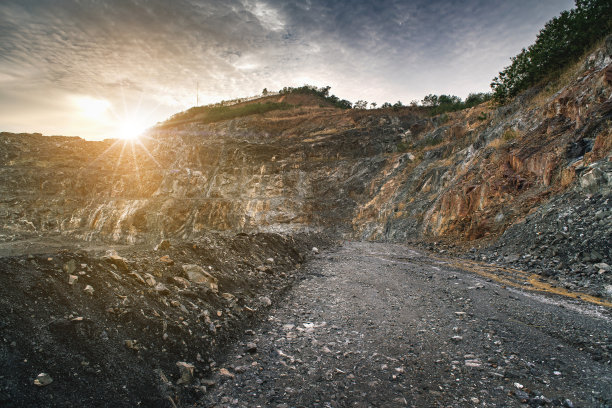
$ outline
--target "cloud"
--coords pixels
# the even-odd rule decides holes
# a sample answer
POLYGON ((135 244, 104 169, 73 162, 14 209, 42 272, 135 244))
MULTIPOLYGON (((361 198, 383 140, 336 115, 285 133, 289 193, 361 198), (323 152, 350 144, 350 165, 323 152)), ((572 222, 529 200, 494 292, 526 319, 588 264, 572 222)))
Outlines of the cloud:
MULTIPOLYGON (((264 87, 271 89, 301 85, 303 80, 318 85, 331 85, 333 92, 344 98, 381 101, 410 100, 432 92, 466 95, 470 91, 485 91, 491 79, 520 49, 533 41, 538 30, 550 18, 573 5, 570 0, 516 0, 511 2, 499 0, 419 0, 413 1, 383 0, 373 1, 273 0, 147 0, 54 0, 3 0, 0 5, 0 106, 6 105, 8 96, 24 101, 31 95, 44 98, 51 91, 67 95, 84 95, 109 101, 116 106, 141 102, 150 109, 157 108, 160 120, 195 103, 195 86, 199 84, 200 100, 205 103, 259 93, 264 87)), ((23 101, 22 110, 49 119, 43 101, 27 105, 23 101)), ((0 113, 0 129, 7 126, 0 113)))

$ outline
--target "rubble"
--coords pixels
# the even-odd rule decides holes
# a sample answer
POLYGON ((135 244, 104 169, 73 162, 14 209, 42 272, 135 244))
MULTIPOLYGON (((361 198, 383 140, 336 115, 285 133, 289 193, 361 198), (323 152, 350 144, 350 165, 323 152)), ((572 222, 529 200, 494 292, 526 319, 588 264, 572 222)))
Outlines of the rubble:
MULTIPOLYGON (((246 323, 251 325, 265 316, 261 298, 269 305, 300 276, 300 270, 293 267, 306 259, 313 244, 326 247, 332 240, 314 235, 286 236, 275 234, 231 235, 206 233, 198 240, 174 244, 166 250, 169 257, 178 260, 175 265, 161 264, 157 253, 151 246, 119 248, 120 258, 110 258, 116 253, 97 249, 103 245, 77 242, 73 250, 65 240, 61 249, 34 254, 12 255, 0 257, 0 293, 4 318, 0 323, 5 344, 15 358, 1 360, 0 371, 13 373, 16 382, 8 382, 0 397, 10 396, 11 404, 18 406, 45 406, 52 397, 56 404, 82 406, 87 400, 112 401, 121 406, 169 406, 168 395, 176 401, 195 401, 203 394, 194 392, 194 387, 208 386, 195 374, 210 378, 212 374, 210 363, 226 345, 242 334, 246 323), (42 365, 57 380, 61 378, 62 387, 47 386, 44 394, 33 393, 31 368, 23 360, 42 365), (290 260, 276 265, 285 276, 255 273, 255 265, 268 258, 290 260), (182 265, 206 265, 205 269, 188 267, 196 281, 192 283, 182 265), (212 290, 210 283, 216 283, 218 291, 212 290), (190 381, 187 377, 192 366, 193 375, 190 381), (130 269, 126 272, 122 266, 124 262, 130 269)), ((41 388, 47 378, 40 377, 41 388)))

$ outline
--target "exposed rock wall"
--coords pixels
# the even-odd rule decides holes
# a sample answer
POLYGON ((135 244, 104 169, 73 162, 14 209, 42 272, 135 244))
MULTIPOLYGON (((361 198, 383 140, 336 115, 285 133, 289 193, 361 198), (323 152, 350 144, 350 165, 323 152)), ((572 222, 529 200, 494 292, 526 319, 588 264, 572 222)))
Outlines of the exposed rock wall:
POLYGON ((401 137, 386 117, 378 117, 375 127, 359 122, 359 118, 331 109, 304 109, 263 117, 256 116, 212 125, 192 124, 178 128, 153 130, 141 144, 108 141, 89 142, 74 138, 48 138, 38 135, 19 135, 3 134, 0 138, 3 153, 0 171, 3 178, 1 212, 4 240, 50 233, 73 235, 90 240, 101 239, 133 243, 170 236, 188 238, 207 230, 229 230, 234 232, 260 230, 287 232, 308 229, 324 229, 341 233, 350 233, 350 222, 355 206, 367 196, 366 185, 384 163, 384 156, 393 152, 401 137))
MULTIPOLYGON (((544 202, 566 190, 586 184, 583 177, 576 183, 576 173, 599 161, 609 161, 612 144, 612 87, 604 81, 603 69, 612 61, 608 52, 602 49, 591 55, 575 76, 556 94, 546 96, 546 90, 524 95, 510 106, 489 110, 482 106, 448 115, 444 124, 413 133, 410 150, 422 159, 415 162, 405 161, 401 156, 390 159, 380 177, 373 180, 371 199, 361 207, 354 221, 355 230, 363 238, 397 239, 431 237, 454 239, 475 239, 499 234, 544 202)), ((584 194, 592 194, 603 187, 606 177, 600 176, 595 186, 590 185, 584 194)), ((600 170, 588 170, 598 174, 600 170)))
POLYGON ((162 237, 191 238, 207 230, 230 231, 274 231, 323 230, 349 238, 400 240, 428 237, 461 240, 497 236, 543 203, 565 191, 588 184, 582 191, 589 195, 609 181, 606 176, 589 169, 596 181, 575 177, 596 162, 609 161, 612 144, 612 87, 604 81, 604 69, 612 61, 604 49, 595 52, 557 94, 548 95, 546 89, 524 95, 509 106, 497 108, 484 104, 469 110, 431 117, 418 108, 343 111, 314 104, 211 124, 191 123, 154 128, 139 144, 109 141, 89 142, 76 138, 0 134, 0 226, 2 241, 54 233, 91 240, 99 239, 131 243, 156 241, 162 237))

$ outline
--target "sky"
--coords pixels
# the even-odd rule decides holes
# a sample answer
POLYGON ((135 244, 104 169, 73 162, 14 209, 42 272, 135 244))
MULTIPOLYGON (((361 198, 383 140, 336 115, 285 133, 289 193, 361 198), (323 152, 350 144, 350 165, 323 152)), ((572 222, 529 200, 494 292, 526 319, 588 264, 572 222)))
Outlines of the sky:
POLYGON ((545 22, 574 5, 572 0, 374 0, 302 0, 0 0, 0 131, 37 132, 49 135, 79 136, 92 140, 118 136, 153 124, 190 107, 230 99, 260 94, 264 88, 273 91, 289 86, 314 85, 331 87, 331 93, 354 102, 360 99, 376 103, 421 100, 426 94, 452 94, 464 98, 471 92, 486 92, 493 77, 510 63, 510 58, 532 43, 545 22))

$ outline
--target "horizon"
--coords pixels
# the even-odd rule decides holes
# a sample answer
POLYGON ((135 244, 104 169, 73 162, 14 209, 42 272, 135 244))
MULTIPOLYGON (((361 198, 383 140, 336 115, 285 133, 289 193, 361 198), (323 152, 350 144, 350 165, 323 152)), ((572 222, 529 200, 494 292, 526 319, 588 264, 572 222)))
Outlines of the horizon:
POLYGON ((77 2, 65 0, 47 4, 39 0, 9 1, 0 3, 0 131, 81 137, 88 140, 100 140, 138 132, 190 107, 228 100, 258 95, 265 88, 274 92, 286 86, 331 86, 331 93, 353 102, 360 100, 377 103, 402 101, 406 105, 429 94, 450 94, 464 98, 471 92, 489 92, 491 79, 523 48, 530 45, 546 22, 562 11, 573 7, 573 1, 561 0, 503 2, 475 0, 460 2, 449 0, 403 2, 390 0, 376 3, 339 1, 330 5, 323 1, 295 2, 237 0, 228 2, 183 0, 171 3, 155 0, 140 4, 134 1, 77 2))

